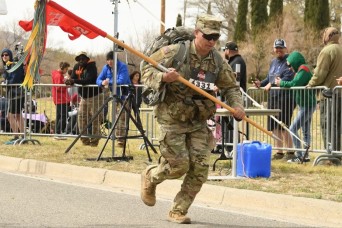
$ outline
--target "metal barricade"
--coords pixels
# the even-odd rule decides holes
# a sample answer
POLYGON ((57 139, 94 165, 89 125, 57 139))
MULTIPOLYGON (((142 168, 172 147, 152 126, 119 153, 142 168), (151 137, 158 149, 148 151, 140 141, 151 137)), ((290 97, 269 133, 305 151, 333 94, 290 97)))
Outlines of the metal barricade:
MULTIPOLYGON (((248 88, 247 94, 255 101, 248 100, 247 104, 247 108, 258 107, 260 108, 277 107, 281 106, 280 102, 283 102, 284 109, 287 106, 291 106, 291 108, 294 108, 291 117, 289 116, 291 120, 290 124, 293 123, 294 118, 297 116, 299 108, 296 102, 296 96, 299 96, 301 100, 301 105, 307 106, 314 105, 316 108, 312 115, 311 125, 310 132, 311 139, 310 146, 310 151, 315 152, 325 152, 324 144, 323 140, 321 136, 320 123, 319 98, 321 91, 325 89, 325 87, 316 87, 308 89, 304 87, 293 87, 289 89, 276 87, 270 89, 279 92, 285 91, 292 94, 289 95, 290 99, 285 102, 286 106, 284 106, 284 101, 278 100, 280 99, 275 100, 269 99, 269 94, 262 89, 252 88, 248 88), (316 98, 316 104, 308 104, 309 102, 307 95, 308 91, 314 94, 316 98), (276 102, 272 104, 268 103, 269 101, 276 102)), ((301 128, 297 133, 297 135, 301 142, 301 149, 296 148, 294 145, 291 147, 285 147, 287 146, 279 147, 277 146, 276 141, 258 131, 254 128, 250 127, 248 134, 251 139, 260 141, 265 142, 269 142, 275 150, 288 151, 304 151, 305 149, 303 143, 305 137, 301 128)), ((255 121, 264 127, 268 127, 269 123, 271 117, 255 116, 257 117, 250 117, 255 121)), ((287 129, 285 131, 289 132, 289 126, 284 125, 283 129, 287 129)), ((294 134, 290 133, 290 138, 287 139, 292 141, 293 135, 294 134)), ((302 126, 304 124, 301 119, 298 123, 302 126)), ((291 142, 285 142, 284 145, 291 145, 291 142)))
MULTIPOLYGON (((34 136, 49 136, 76 137, 79 132, 77 130, 73 131, 72 128, 63 130, 57 133, 56 113, 56 106, 52 97, 52 90, 63 88, 68 90, 69 92, 77 90, 80 86, 76 85, 72 87, 64 85, 44 84, 35 84, 30 92, 23 92, 27 98, 23 105, 21 122, 25 127, 25 131, 18 133, 29 139, 34 136)), ((320 110, 320 103, 328 101, 325 99, 321 100, 320 95, 322 90, 327 89, 324 87, 317 87, 310 89, 316 95, 317 101, 317 108, 312 117, 310 133, 311 137, 310 150, 312 152, 325 153, 330 151, 340 154, 341 148, 337 149, 338 145, 333 143, 341 141, 341 125, 339 121, 342 117, 341 111, 342 103, 341 99, 342 87, 338 86, 333 91, 334 96, 331 101, 331 108, 320 110), (331 150, 325 144, 323 139, 320 121, 323 110, 327 120, 337 124, 338 127, 331 128, 327 135, 326 144, 332 144, 331 150)), ((18 85, 0 85, 0 105, 1 111, 0 116, 1 120, 0 125, 2 135, 12 135, 16 134, 10 130, 9 122, 7 117, 8 100, 15 98, 6 92, 12 87, 19 90, 24 89, 18 85)), ((140 116, 145 128, 147 136, 153 144, 158 145, 157 137, 158 133, 157 124, 151 108, 142 103, 139 109, 140 116)), ((268 107, 268 94, 263 89, 249 88, 247 94, 244 98, 245 108, 249 109, 268 107), (248 100, 249 95, 252 99, 248 100)), ((249 139, 271 143, 274 149, 285 151, 299 151, 304 149, 296 149, 294 146, 290 148, 286 147, 277 147, 275 141, 252 126, 248 126, 241 130, 247 134, 249 139)), ((98 123, 101 127, 101 133, 94 137, 104 138, 109 132, 111 123, 115 120, 113 110, 113 104, 111 101, 104 111, 102 121, 98 123)), ((69 108, 64 110, 63 116, 66 116, 66 124, 77 125, 77 114, 79 107, 79 99, 74 97, 69 108)), ((304 87, 294 87, 290 89, 278 88, 273 88, 270 90, 289 91, 293 93, 293 98, 288 102, 294 102, 296 94, 306 99, 304 94, 309 90, 304 87)), ((251 116, 250 118, 265 128, 268 126, 268 118, 264 116, 251 116)), ((108 90, 104 92, 104 99, 97 96, 92 99, 103 99, 97 101, 98 107, 92 107, 96 111, 102 106, 105 96, 112 96, 108 90)), ((291 124, 298 112, 298 107, 296 107, 292 113, 291 124)), ((138 130, 132 125, 130 125, 130 134, 134 134, 138 130)), ((304 137, 303 132, 298 130, 298 137, 303 140, 304 137)), ((83 86, 83 88, 98 89, 96 85, 92 86, 83 86)), ((136 88, 136 94, 140 93, 141 85, 136 88)), ((229 146, 233 142, 226 142, 229 146)), ((137 95, 136 99, 139 99, 137 95)))

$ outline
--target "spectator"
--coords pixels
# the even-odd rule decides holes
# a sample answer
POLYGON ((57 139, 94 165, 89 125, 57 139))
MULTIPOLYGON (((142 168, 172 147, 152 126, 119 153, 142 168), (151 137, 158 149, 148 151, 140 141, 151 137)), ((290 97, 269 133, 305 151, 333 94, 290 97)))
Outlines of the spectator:
MULTIPOLYGON (((237 64, 239 64, 240 73, 238 76, 237 81, 240 87, 245 93, 247 90, 247 83, 246 68, 246 64, 244 60, 239 53, 238 47, 236 43, 232 41, 228 41, 225 46, 225 57, 227 61, 228 59, 228 64, 233 68, 233 72, 237 72, 237 64)), ((226 117, 216 117, 216 121, 220 121, 221 124, 216 124, 216 133, 215 135, 219 137, 225 143, 233 143, 233 118, 230 116, 226 117), (222 133, 222 129, 224 129, 224 133, 222 133), (220 136, 224 135, 224 139, 220 136)), ((217 146, 213 153, 223 153, 224 149, 222 144, 217 146)), ((232 152, 233 146, 227 146, 226 149, 232 152)), ((218 97, 220 95, 218 91, 218 97)))
MULTIPOLYGON (((70 97, 67 90, 68 88, 64 86, 65 87, 59 86, 53 86, 52 89, 52 95, 54 103, 56 106, 56 126, 55 133, 58 134, 66 133, 66 125, 67 121, 68 113, 70 110, 70 97)), ((66 62, 61 62, 59 65, 59 69, 57 70, 53 70, 52 73, 52 83, 55 84, 62 84, 64 85, 65 76, 63 76, 67 73, 69 66, 70 68, 70 64, 66 62)), ((58 136, 56 139, 60 139, 58 136)))
MULTIPOLYGON (((310 131, 312 119, 312 116, 316 108, 316 101, 315 94, 313 90, 308 90, 304 91, 295 91, 295 99, 298 106, 298 111, 297 115, 294 119, 290 127, 291 132, 296 136, 299 137, 297 133, 300 128, 302 128, 303 135, 304 141, 306 145, 305 149, 310 146, 311 142, 311 135, 310 131)), ((293 80, 289 81, 284 81, 277 77, 275 82, 278 86, 287 88, 299 86, 306 86, 311 79, 312 75, 306 63, 305 59, 301 53, 295 51, 290 54, 287 58, 287 63, 290 68, 296 73, 293 80)), ((307 162, 311 160, 308 155, 304 157, 305 152, 301 151, 294 152, 297 156, 287 161, 290 162, 299 162, 303 161, 307 162)), ((293 136, 292 138, 294 146, 298 149, 302 149, 301 143, 297 138, 293 136)))
MULTIPOLYGON (((78 91, 77 87, 73 86, 70 87, 66 89, 70 98, 70 107, 71 111, 69 113, 68 111, 68 116, 66 129, 66 133, 74 135, 79 134, 79 132, 77 124, 77 116, 80 99, 79 94, 78 96, 78 91)), ((70 69, 67 71, 67 75, 66 79, 70 79, 72 74, 72 69, 70 69)))
MULTIPOLYGON (((312 78, 309 82, 307 87, 322 86, 326 86, 327 88, 332 89, 338 85, 337 77, 341 76, 342 72, 342 47, 339 43, 340 33, 335 27, 329 27, 324 30, 323 37, 323 41, 324 47, 319 54, 312 78)), ((335 136, 331 146, 333 150, 341 151, 341 114, 341 97, 337 97, 335 105, 335 110, 333 114, 334 122, 330 128, 334 129, 335 136)), ((327 116, 331 114, 331 110, 328 110, 327 104, 328 104, 327 100, 322 96, 321 96, 319 104, 320 104, 320 121, 323 139, 325 147, 328 149, 326 144, 327 142, 327 135, 329 130, 327 120, 331 118, 327 116)))
MULTIPOLYGON (((104 97, 101 88, 95 87, 89 87, 92 85, 96 85, 97 74, 97 70, 96 63, 89 58, 86 52, 81 52, 74 58, 77 62, 73 68, 71 79, 66 79, 65 84, 69 85, 73 85, 74 83, 82 85, 78 90, 80 97, 80 101, 78 113, 78 127, 80 132, 83 132, 83 130, 87 125, 104 101, 104 97)), ((100 130, 100 125, 102 122, 103 115, 97 115, 97 116, 92 123, 92 132, 90 132, 91 137, 82 137, 81 140, 84 145, 89 145, 95 147, 98 145, 100 138, 97 138, 101 135, 100 130)))
POLYGON ((210 153, 215 144, 212 133, 207 126, 207 120, 213 116, 216 110, 215 103, 194 90, 177 81, 178 77, 191 78, 195 85, 209 84, 208 93, 215 95, 214 85, 221 90, 221 94, 235 110, 234 117, 241 120, 245 115, 242 103, 241 94, 235 80, 235 76, 231 68, 214 48, 220 36, 221 20, 212 15, 201 15, 197 20, 194 32, 195 39, 191 42, 187 55, 189 59, 180 69, 178 73, 172 64, 181 44, 170 45, 162 48, 153 54, 151 58, 169 68, 169 72, 162 72, 149 64, 143 68, 142 77, 143 83, 147 86, 159 91, 166 83, 164 99, 154 107, 155 115, 160 128, 160 135, 159 140, 162 159, 160 164, 148 166, 142 174, 141 193, 142 201, 149 206, 154 206, 156 202, 155 192, 157 185, 168 179, 176 179, 185 175, 181 188, 173 201, 173 205, 168 215, 168 221, 182 224, 191 223, 191 219, 186 215, 197 194, 207 179, 208 175, 210 153))
POLYGON ((240 74, 238 79, 240 86, 243 90, 245 93, 247 90, 247 81, 246 64, 244 60, 240 54, 239 53, 238 47, 236 43, 232 41, 230 41, 226 43, 225 50, 225 57, 228 61, 228 63, 232 68, 234 72, 237 72, 237 68, 236 65, 239 64, 240 66, 240 74))
POLYGON ((25 75, 23 65, 21 65, 13 72, 9 73, 8 71, 17 64, 13 60, 13 54, 11 50, 6 48, 1 51, 1 55, 2 61, 4 68, 4 74, 3 76, 8 87, 7 88, 8 108, 7 118, 10 124, 11 131, 14 133, 14 138, 4 143, 8 145, 12 145, 16 143, 19 139, 19 133, 24 133, 24 122, 22 116, 22 110, 25 104, 25 97, 23 88, 20 87, 20 85, 14 85, 23 83, 25 75))
MULTIPOLYGON (((277 119, 287 126, 289 126, 291 121, 292 115, 295 105, 294 99, 293 98, 292 91, 284 90, 271 90, 271 87, 276 87, 275 80, 278 76, 282 81, 291 81, 293 78, 295 72, 291 71, 287 65, 286 59, 288 56, 287 52, 286 54, 287 48, 285 40, 281 39, 276 39, 273 46, 276 57, 272 61, 270 65, 269 71, 266 78, 262 81, 256 80, 254 83, 256 87, 264 87, 265 92, 269 92, 267 105, 269 109, 280 109, 281 111, 277 117, 277 119)), ((272 133, 284 142, 277 140, 275 145, 279 148, 283 148, 284 144, 289 148, 293 148, 291 137, 289 133, 278 123, 270 117, 268 117, 268 130, 274 132, 272 133)), ((284 154, 282 150, 277 150, 272 159, 280 159, 284 158, 284 154)), ((286 154, 285 159, 288 160, 294 158, 294 152, 288 151, 286 154)))
POLYGON ((138 113, 139 113, 139 109, 141 105, 142 101, 142 87, 138 85, 142 85, 141 80, 141 73, 138 71, 133 71, 130 75, 130 79, 132 84, 137 87, 136 88, 135 97, 137 110, 134 110, 135 114, 138 113))
MULTIPOLYGON (((111 51, 106 54, 107 64, 103 66, 102 70, 97 78, 96 83, 99 87, 109 87, 112 92, 113 79, 114 53, 115 52, 111 51)), ((117 59, 116 70, 117 75, 116 80, 117 85, 127 85, 131 84, 128 71, 128 68, 126 64, 118 60, 117 59)), ((119 118, 116 128, 116 132, 115 133, 117 138, 117 143, 119 147, 123 147, 125 144, 125 139, 121 137, 125 137, 126 123, 126 113, 122 113, 119 118)), ((117 97, 123 99, 125 98, 124 90, 125 91, 124 87, 118 87, 116 92, 117 97)), ((119 101, 116 103, 117 109, 117 115, 122 107, 119 101)))

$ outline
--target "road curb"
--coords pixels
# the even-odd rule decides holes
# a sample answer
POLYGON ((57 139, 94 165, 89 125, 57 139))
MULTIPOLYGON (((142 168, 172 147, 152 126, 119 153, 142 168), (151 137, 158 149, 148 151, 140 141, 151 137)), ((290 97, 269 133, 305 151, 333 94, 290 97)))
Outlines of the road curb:
MULTIPOLYGON (((215 185, 205 184, 196 198, 196 202, 211 207, 233 211, 238 211, 245 214, 290 222, 294 222, 305 225, 324 227, 342 227, 342 222, 341 218, 342 210, 342 203, 330 201, 298 197, 271 193, 229 188, 215 185)), ((10 157, 0 155, 0 169, 6 171, 42 176, 58 180, 64 180, 91 184, 95 184, 132 191, 139 193, 140 189, 140 175, 131 173, 65 164, 10 157)), ((180 189, 181 184, 181 180, 171 180, 164 182, 157 187, 157 196, 172 199, 180 189)))

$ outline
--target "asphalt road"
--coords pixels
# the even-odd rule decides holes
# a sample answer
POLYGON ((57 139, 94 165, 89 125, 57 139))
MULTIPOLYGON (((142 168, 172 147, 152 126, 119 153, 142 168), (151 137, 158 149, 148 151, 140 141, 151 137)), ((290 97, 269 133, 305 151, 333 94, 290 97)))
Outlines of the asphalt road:
MULTIPOLYGON (((92 185, 84 185, 69 183, 59 182, 52 180, 3 172, 0 172, 0 227, 179 227, 179 225, 171 223, 166 220, 168 211, 171 204, 170 200, 162 199, 158 199, 157 204, 153 207, 147 207, 141 202, 140 197, 135 191, 130 194, 120 192, 120 189, 108 188, 102 186, 92 185)), ((297 224, 288 223, 264 218, 247 216, 236 212, 219 210, 201 205, 195 204, 191 207, 188 215, 192 218, 192 224, 186 226, 195 227, 304 227, 297 224)))

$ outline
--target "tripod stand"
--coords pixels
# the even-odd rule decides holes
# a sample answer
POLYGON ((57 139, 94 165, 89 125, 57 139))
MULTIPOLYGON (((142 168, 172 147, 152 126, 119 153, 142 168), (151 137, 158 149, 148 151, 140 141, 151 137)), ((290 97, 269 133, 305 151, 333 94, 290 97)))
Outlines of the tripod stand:
MULTIPOLYGON (((148 146, 150 146, 153 152, 157 154, 157 152, 154 147, 145 134, 145 132, 143 129, 140 117, 137 106, 135 100, 135 96, 134 92, 135 90, 134 86, 130 85, 128 87, 128 94, 125 100, 123 101, 118 97, 116 95, 110 96, 106 99, 104 103, 96 113, 92 117, 88 124, 82 131, 75 139, 72 144, 68 147, 65 153, 68 153, 72 147, 77 141, 87 130, 91 126, 93 122, 97 117, 97 116, 102 114, 103 109, 107 106, 109 102, 115 99, 115 101, 121 104, 121 108, 111 129, 106 139, 106 141, 97 158, 96 161, 100 160, 105 147, 110 139, 114 140, 115 139, 119 139, 138 138, 142 137, 144 141, 146 149, 149 162, 153 161, 152 160, 149 151, 148 146), (121 115, 126 114, 130 118, 126 118, 125 129, 125 136, 117 137, 119 138, 113 136, 113 133, 117 125, 121 115), (135 126, 139 131, 141 135, 129 136, 128 137, 129 123, 131 119, 135 126), (131 113, 131 107, 134 112, 134 116, 131 113), (134 117, 136 115, 136 120, 134 117)), ((133 157, 129 157, 125 155, 126 145, 126 139, 125 141, 122 156, 120 157, 115 157, 113 152, 112 157, 106 158, 102 158, 102 160, 110 161, 117 160, 122 160, 127 161, 133 159, 133 157)))

